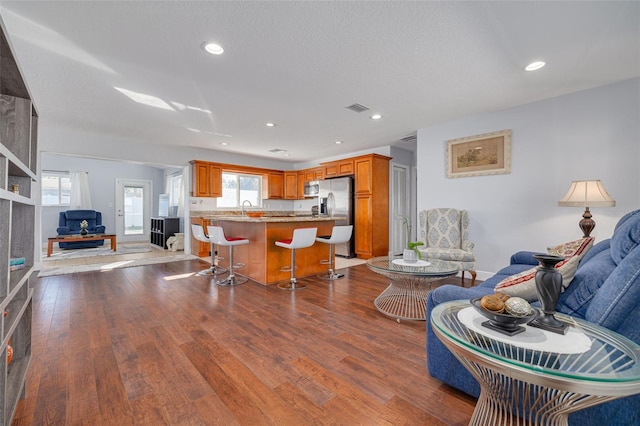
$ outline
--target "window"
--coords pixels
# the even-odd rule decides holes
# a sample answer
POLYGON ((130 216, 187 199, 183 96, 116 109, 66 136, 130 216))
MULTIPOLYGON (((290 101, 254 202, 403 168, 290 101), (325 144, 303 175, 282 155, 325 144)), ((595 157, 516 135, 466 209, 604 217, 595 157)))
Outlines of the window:
POLYGON ((46 171, 42 171, 42 206, 70 206, 71 184, 70 172, 46 171))
POLYGON ((252 206, 261 206, 262 194, 262 177, 258 175, 227 173, 222 173, 222 197, 217 198, 217 207, 237 208, 241 207, 242 203, 248 200, 252 206))
POLYGON ((176 174, 169 177, 168 194, 169 192, 169 203, 170 207, 174 207, 176 211, 180 203, 182 196, 182 174, 176 174))

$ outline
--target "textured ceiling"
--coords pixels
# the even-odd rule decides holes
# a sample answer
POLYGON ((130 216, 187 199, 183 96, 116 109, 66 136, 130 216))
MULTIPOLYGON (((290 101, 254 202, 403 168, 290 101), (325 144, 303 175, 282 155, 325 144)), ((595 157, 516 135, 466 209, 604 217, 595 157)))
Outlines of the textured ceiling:
POLYGON ((640 76, 640 2, 408 2, 386 1, 331 2, 113 1, 1 1, 0 12, 35 101, 43 124, 69 127, 136 139, 148 144, 190 146, 261 156, 286 161, 303 162, 385 145, 411 146, 399 140, 421 128, 481 112, 497 110, 640 76), (114 86, 194 108, 159 109, 136 103, 115 90, 114 86), (356 113, 344 108, 358 102, 385 116, 381 121, 369 120, 370 112, 356 113), (226 48, 223 56, 210 56, 200 48, 204 41, 216 41, 226 48), (523 66, 538 58, 549 64, 537 73, 525 73, 523 66), (268 152, 275 148, 286 150, 290 157, 268 152), (273 129, 265 126, 268 120, 278 124, 273 129))

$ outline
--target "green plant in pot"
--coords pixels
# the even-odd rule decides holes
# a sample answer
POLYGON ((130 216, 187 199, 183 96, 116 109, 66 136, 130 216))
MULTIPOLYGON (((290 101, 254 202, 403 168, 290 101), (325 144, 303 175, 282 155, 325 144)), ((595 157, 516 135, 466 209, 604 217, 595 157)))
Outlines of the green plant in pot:
POLYGON ((416 253, 419 260, 421 260, 422 259, 420 249, 419 251, 419 247, 424 245, 424 243, 420 241, 415 241, 411 242, 412 241, 408 242, 408 249, 414 250, 416 253))
MULTIPOLYGON (((419 250, 419 247, 424 245, 424 243, 420 241, 408 241, 407 246, 408 249, 415 251, 418 259, 421 259, 421 254, 419 250)), ((403 222, 406 231, 407 239, 411 238, 412 225, 410 220, 407 216, 403 215, 399 215, 403 222)))

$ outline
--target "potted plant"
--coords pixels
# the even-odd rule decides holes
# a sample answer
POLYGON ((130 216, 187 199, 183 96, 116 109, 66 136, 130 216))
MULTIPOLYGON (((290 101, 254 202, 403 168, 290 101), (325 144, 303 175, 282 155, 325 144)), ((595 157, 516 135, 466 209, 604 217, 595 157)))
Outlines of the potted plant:
MULTIPOLYGON (((410 219, 404 215, 399 215, 403 222, 406 232, 408 241, 407 246, 407 250, 411 250, 416 253, 417 259, 421 259, 421 254, 419 250, 419 247, 424 245, 424 243, 420 241, 410 241, 411 236, 412 226, 410 219)), ((406 255, 403 251, 403 258, 409 257, 412 258, 416 257, 412 255, 406 255)))

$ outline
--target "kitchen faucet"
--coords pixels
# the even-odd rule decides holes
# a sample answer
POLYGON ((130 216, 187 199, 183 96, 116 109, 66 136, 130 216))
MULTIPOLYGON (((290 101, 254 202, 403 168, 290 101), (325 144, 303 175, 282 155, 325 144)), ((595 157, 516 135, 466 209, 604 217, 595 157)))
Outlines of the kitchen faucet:
POLYGON ((245 203, 249 203, 250 208, 252 205, 252 203, 248 200, 244 200, 242 203, 241 213, 242 215, 246 215, 245 210, 245 203))

